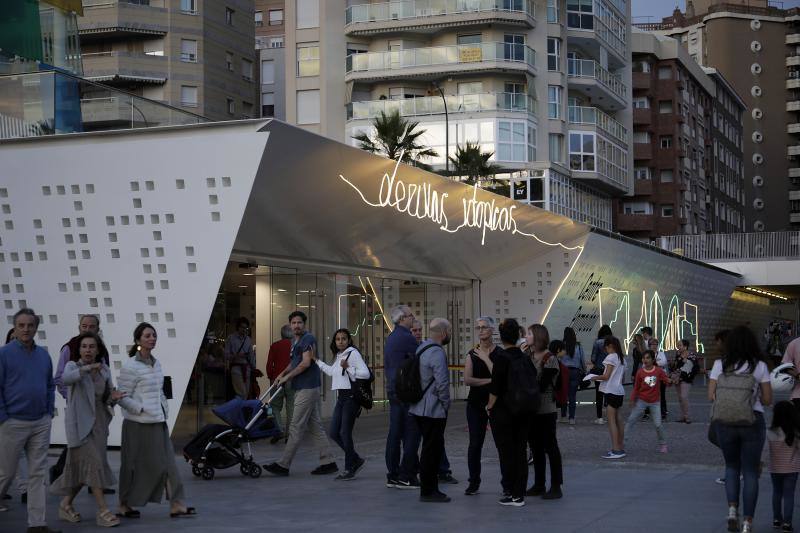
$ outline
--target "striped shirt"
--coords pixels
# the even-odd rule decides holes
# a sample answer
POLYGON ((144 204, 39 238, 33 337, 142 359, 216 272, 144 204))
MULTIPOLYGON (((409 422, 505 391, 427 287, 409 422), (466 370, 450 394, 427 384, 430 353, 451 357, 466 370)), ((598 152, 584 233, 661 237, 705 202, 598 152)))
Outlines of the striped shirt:
POLYGON ((780 428, 767 430, 767 440, 769 445, 770 465, 770 472, 783 474, 800 472, 800 439, 795 439, 792 446, 787 445, 785 439, 785 435, 780 428))

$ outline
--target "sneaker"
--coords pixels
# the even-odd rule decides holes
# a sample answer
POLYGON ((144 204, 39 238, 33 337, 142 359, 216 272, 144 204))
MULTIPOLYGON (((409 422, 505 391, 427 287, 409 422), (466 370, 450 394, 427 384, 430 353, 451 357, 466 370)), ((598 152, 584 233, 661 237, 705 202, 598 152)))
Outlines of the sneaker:
POLYGON ((576 425, 576 422, 574 418, 570 418, 569 421, 569 425, 573 426, 576 425))
MULTIPOLYGON (((563 424, 568 423, 568 419, 567 417, 562 415, 559 419, 559 422, 563 424)), ((570 418, 569 420, 571 420, 570 418)))
POLYGON ((466 496, 477 495, 479 492, 479 484, 477 483, 470 482, 467 488, 464 493, 466 496))
POLYGON ((9 511, 9 507, 7 505, 0 503, 0 512, 5 512, 9 511))
POLYGON ((521 507, 525 505, 524 499, 520 497, 514 498, 510 496, 505 496, 497 502, 501 505, 508 506, 521 507))
POLYGON ((663 444, 658 447, 658 452, 663 454, 668 453, 668 448, 666 444, 663 444))
POLYGON ((457 484, 460 482, 455 478, 453 477, 451 473, 448 473, 444 474, 439 474, 438 479, 439 483, 446 484, 457 484))
POLYGON ((778 530, 781 528, 782 522, 782 521, 778 519, 774 519, 772 523, 774 529, 778 530))
POLYGON ((598 418, 593 421, 593 424, 600 425, 602 425, 606 423, 606 421, 602 418, 598 418))
POLYGON ((781 526, 781 531, 785 533, 793 533, 793 528, 792 524, 788 523, 783 523, 782 528, 781 526))
POLYGON ((622 458, 626 456, 626 453, 623 451, 616 451, 610 450, 612 451, 609 451, 601 457, 605 459, 618 459, 622 458))
POLYGON ((741 532, 744 533, 752 533, 753 530, 751 521, 743 521, 742 523, 741 532))
POLYGON ((528 489, 525 491, 526 496, 541 496, 546 493, 545 492, 546 490, 544 486, 539 486, 533 485, 528 489))
POLYGON ((543 500, 549 500, 560 499, 564 496, 559 486, 555 487, 551 487, 551 489, 545 493, 542 497, 543 500))
POLYGON ((356 478, 355 472, 345 471, 344 472, 340 474, 333 479, 336 481, 347 481, 352 480, 356 478))
POLYGON ((451 501, 451 498, 445 494, 441 492, 436 492, 430 495, 420 495, 420 502, 437 503, 446 503, 451 501))
POLYGON ((717 478, 715 479, 715 483, 722 485, 726 485, 726 481, 724 477, 720 477, 722 478, 717 478))
POLYGON ((271 463, 263 465, 264 470, 273 475, 285 477, 289 475, 289 469, 283 467, 276 462, 271 463))
POLYGON ((412 490, 420 488, 420 483, 415 479, 407 481, 403 480, 397 480, 396 488, 401 489, 412 490))
POLYGON ((322 465, 319 466, 310 472, 313 475, 325 475, 334 473, 338 471, 338 465, 334 462, 333 462, 322 465))
POLYGON ((641 420, 643 421, 647 421, 650 420, 650 415, 646 413, 642 416, 641 420))
POLYGON ((387 478, 386 487, 389 488, 398 488, 399 482, 400 481, 394 478, 387 478))
POLYGON ((738 510, 736 506, 729 506, 729 509, 727 517, 727 530, 730 532, 739 532, 739 525, 738 510))
POLYGON ((356 462, 352 471, 354 475, 358 474, 365 464, 366 463, 366 459, 359 457, 356 462))

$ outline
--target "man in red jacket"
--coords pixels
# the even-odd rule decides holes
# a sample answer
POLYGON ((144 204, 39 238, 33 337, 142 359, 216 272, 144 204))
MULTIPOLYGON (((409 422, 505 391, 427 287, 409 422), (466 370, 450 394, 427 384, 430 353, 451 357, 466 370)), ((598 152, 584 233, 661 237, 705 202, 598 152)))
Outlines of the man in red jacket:
POLYGON ((670 384, 669 378, 663 370, 655 365, 655 353, 651 350, 646 350, 643 355, 642 361, 643 367, 636 372, 633 391, 631 395, 631 402, 632 410, 626 424, 624 431, 625 438, 627 439, 634 424, 640 420, 645 410, 649 408, 650 414, 656 430, 659 444, 658 451, 666 454, 667 448, 664 432, 662 425, 660 399, 661 401, 661 383, 670 384))
MULTIPOLYGON (((281 329, 281 339, 271 344, 268 354, 267 363, 267 377, 272 385, 278 377, 289 365, 293 334, 290 326, 286 324, 281 329)), ((289 381, 283 385, 283 389, 272 401, 273 414, 286 435, 292 419, 294 399, 294 392, 289 381), (285 424, 281 423, 280 416, 280 412, 284 410, 285 424)), ((275 444, 283 437, 286 441, 286 436, 276 436, 271 439, 271 443, 275 444)))

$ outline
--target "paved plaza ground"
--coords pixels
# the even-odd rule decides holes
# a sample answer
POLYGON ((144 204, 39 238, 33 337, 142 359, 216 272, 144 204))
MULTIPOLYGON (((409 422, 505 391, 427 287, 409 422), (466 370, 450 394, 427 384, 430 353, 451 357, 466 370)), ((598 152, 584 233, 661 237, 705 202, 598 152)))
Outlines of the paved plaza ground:
MULTIPOLYGON (((151 533, 176 529, 203 532, 298 531, 386 531, 445 531, 646 532, 725 532, 725 488, 713 482, 722 472, 721 453, 706 440, 709 407, 703 386, 696 386, 692 394, 692 412, 695 422, 689 425, 670 422, 666 427, 670 451, 665 455, 656 453, 656 438, 650 422, 639 423, 627 446, 628 458, 611 463, 599 457, 609 448, 608 427, 589 424, 595 410, 588 403, 594 391, 581 392, 580 400, 588 404, 579 407, 578 426, 559 425, 559 440, 565 463, 564 498, 553 502, 529 497, 524 508, 506 508, 497 504, 500 490, 497 454, 489 434, 485 445, 481 494, 469 497, 463 495, 467 477, 466 450, 468 441, 463 402, 454 403, 445 440, 454 474, 462 483, 442 487, 454 500, 447 504, 421 504, 417 492, 385 488, 384 441, 388 415, 377 411, 361 418, 356 425, 357 450, 369 460, 357 481, 333 482, 333 476, 319 477, 308 474, 316 465, 313 451, 303 445, 288 478, 244 478, 236 467, 218 472, 213 482, 195 478, 182 458, 178 458, 190 503, 199 509, 197 518, 169 519, 167 504, 143 507, 141 519, 123 521, 124 530, 151 533)), ((94 525, 94 503, 84 491, 76 500, 76 509, 85 516, 83 524, 68 524, 57 520, 57 497, 49 497, 48 514, 50 525, 66 532, 101 530, 94 525)), ((757 532, 771 530, 770 477, 765 473, 761 478, 761 489, 755 525, 757 532)), ((0 532, 25 531, 25 512, 17 497, 9 512, 0 514, 0 532)), ((282 447, 259 442, 255 453, 261 464, 278 458, 282 447)), ((119 464, 119 452, 109 453, 113 469, 119 464)), ((678 404, 670 401, 670 413, 678 414, 678 404)), ((668 390, 670 400, 675 400, 674 390, 668 390)), ((59 451, 54 448, 52 462, 59 451)))

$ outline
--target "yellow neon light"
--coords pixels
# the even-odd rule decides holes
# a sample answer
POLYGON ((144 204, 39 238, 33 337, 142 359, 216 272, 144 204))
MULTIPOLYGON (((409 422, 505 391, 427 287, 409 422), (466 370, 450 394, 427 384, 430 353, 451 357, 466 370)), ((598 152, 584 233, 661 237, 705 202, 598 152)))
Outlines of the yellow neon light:
POLYGON ((473 188, 472 198, 462 197, 463 214, 461 223, 454 228, 448 219, 445 206, 449 194, 437 191, 431 183, 426 182, 422 184, 408 183, 397 177, 400 160, 395 163, 391 175, 384 173, 382 178, 377 202, 369 200, 355 184, 340 174, 339 177, 356 191, 364 203, 372 207, 390 207, 401 213, 420 220, 427 219, 438 225, 440 230, 453 234, 464 228, 476 228, 481 230, 481 245, 485 244, 486 233, 500 231, 531 238, 546 246, 560 247, 566 250, 583 250, 582 246, 568 246, 559 242, 555 243, 546 241, 536 235, 519 230, 514 215, 515 205, 499 207, 495 200, 487 201, 477 199, 477 183, 473 188))
POLYGON ((681 303, 678 296, 673 294, 669 301, 665 313, 663 304, 658 291, 654 291, 652 296, 649 300, 649 305, 646 291, 642 290, 642 300, 641 311, 637 321, 633 325, 630 316, 631 296, 629 291, 606 287, 601 287, 598 291, 598 299, 600 323, 604 325, 603 293, 612 292, 621 295, 621 300, 614 313, 612 319, 607 322, 611 327, 620 320, 620 313, 624 308, 625 328, 624 336, 618 335, 622 342, 626 351, 641 327, 649 325, 653 328, 654 334, 659 340, 661 350, 674 350, 681 339, 693 339, 698 353, 704 353, 704 346, 699 337, 699 307, 689 302, 681 303))
POLYGON ((775 298, 785 301, 789 301, 789 298, 779 295, 775 293, 758 288, 747 286, 749 287, 744 287, 745 290, 756 293, 758 294, 775 298))
MULTIPOLYGON (((393 330, 393 324, 388 320, 386 316, 379 297, 372 283, 370 277, 366 276, 367 283, 368 283, 372 291, 372 295, 380 311, 380 313, 389 331, 392 332, 393 330)), ((361 283, 363 289, 363 280, 361 283)), ((361 282, 361 278, 359 275, 359 279, 361 282)))

